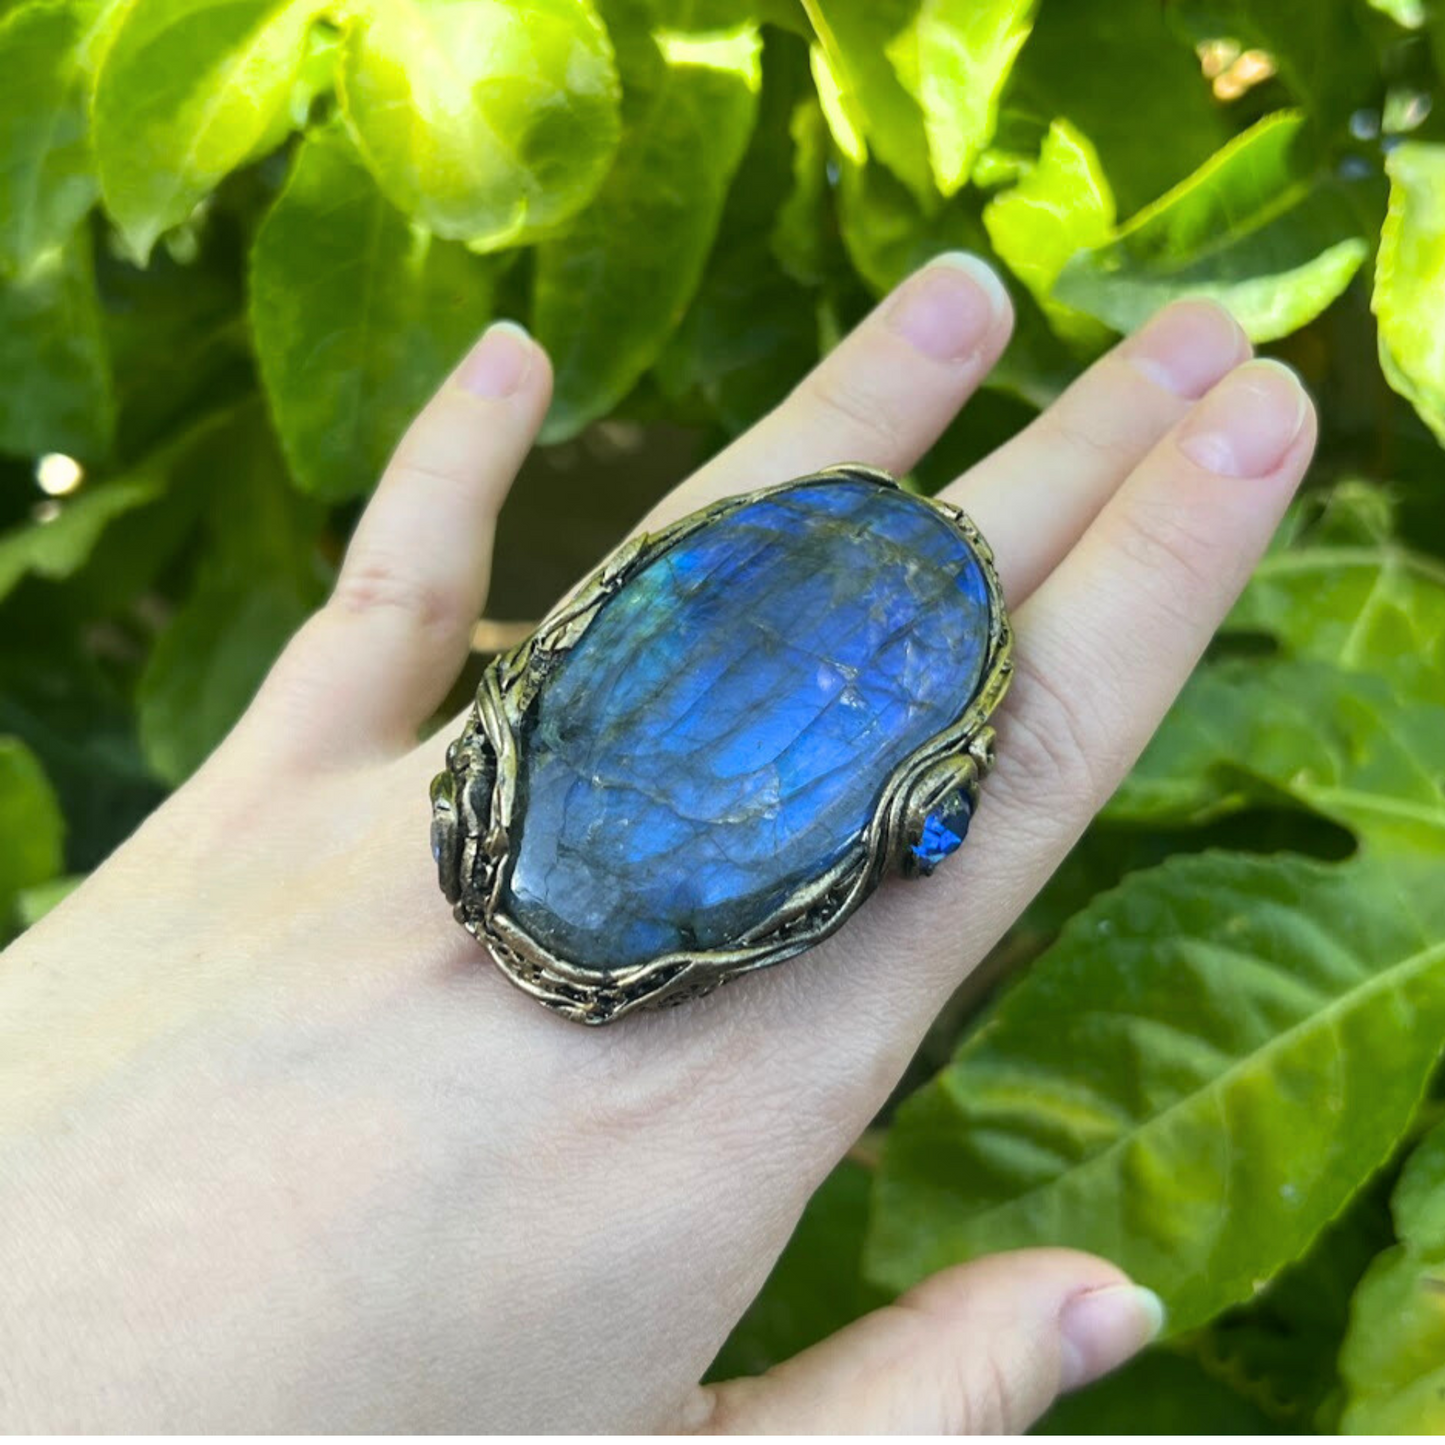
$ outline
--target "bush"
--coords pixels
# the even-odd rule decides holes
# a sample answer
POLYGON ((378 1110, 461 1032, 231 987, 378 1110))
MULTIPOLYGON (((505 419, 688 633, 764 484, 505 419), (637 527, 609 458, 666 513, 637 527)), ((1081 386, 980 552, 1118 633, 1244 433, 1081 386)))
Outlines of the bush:
POLYGON ((678 471, 754 419, 888 286, 937 249, 964 246, 996 258, 1015 292, 1019 334, 988 389, 916 471, 929 489, 1019 427, 1114 337, 1174 295, 1212 294, 1300 369, 1320 400, 1325 430, 1312 482, 1221 637, 1134 774, 1035 906, 939 1022, 897 1100, 824 1188, 719 1367, 760 1368, 936 1267, 996 1248, 1047 1241, 1100 1250, 1164 1295, 1170 1336, 1129 1371, 1060 1406, 1051 1424, 1079 1431, 1441 1428, 1445 1145, 1432 1078, 1445 1028, 1445 507, 1445 116, 1434 112, 1445 22, 1413 0, 1042 0, 643 0, 0 0, 0 928, 35 919, 198 764, 235 718, 280 645, 323 594, 348 528, 404 424, 491 315, 521 316, 554 354, 558 388, 543 448, 505 518, 492 618, 530 620, 678 471))

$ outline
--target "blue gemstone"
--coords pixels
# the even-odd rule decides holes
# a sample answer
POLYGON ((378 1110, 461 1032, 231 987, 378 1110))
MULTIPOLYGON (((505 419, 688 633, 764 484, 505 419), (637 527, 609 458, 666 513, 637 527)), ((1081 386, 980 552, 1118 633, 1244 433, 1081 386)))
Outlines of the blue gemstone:
POLYGON ((918 871, 924 874, 931 874, 937 865, 961 846, 969 825, 972 809, 967 795, 958 795, 942 811, 928 814, 925 820, 920 840, 910 848, 918 871))
POLYGON ((601 969, 638 963, 672 950, 725 947, 769 917, 798 887, 864 847, 862 837, 891 769, 957 718, 978 688, 987 652, 990 601, 982 567, 968 543, 933 507, 904 492, 859 478, 782 489, 705 525, 648 562, 613 596, 545 683, 525 723, 506 910, 553 952, 579 966, 601 969))

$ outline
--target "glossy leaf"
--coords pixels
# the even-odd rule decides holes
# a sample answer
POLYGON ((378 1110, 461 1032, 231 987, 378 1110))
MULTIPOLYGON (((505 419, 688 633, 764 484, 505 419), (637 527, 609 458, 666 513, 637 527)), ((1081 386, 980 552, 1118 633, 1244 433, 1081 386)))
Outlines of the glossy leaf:
POLYGON ((1122 332, 1133 330, 1165 303, 1183 296, 1208 296, 1228 306, 1254 341, 1265 341, 1287 335, 1318 315, 1341 294, 1368 252, 1352 209, 1332 183, 1311 172, 1294 154, 1302 118, 1295 112, 1282 112, 1265 119, 1225 147, 1203 167, 1126 223, 1111 242, 1075 256, 1064 268, 1054 289, 1056 299, 1086 312, 1122 332))
POLYGON ((380 194, 344 133, 330 129, 309 138, 298 152, 287 186, 258 232, 251 259, 251 320, 262 378, 293 477, 309 493, 332 500, 370 492, 403 430, 489 320, 495 264, 417 230, 380 194))
POLYGON ((755 117, 760 76, 758 32, 748 24, 726 31, 661 31, 629 37, 624 61, 625 131, 618 158, 595 201, 563 238, 542 244, 537 250, 533 326, 552 358, 555 379, 553 404, 543 436, 547 441, 566 438, 616 405, 658 356, 698 287, 732 176, 744 152, 755 117))
POLYGON ((28 458, 57 451, 90 460, 106 453, 113 428, 113 402, 97 301, 89 238, 83 227, 65 247, 46 253, 22 278, 0 279, 0 451, 28 458))
POLYGON ((919 0, 905 28, 887 44, 887 54, 903 84, 922 110, 933 179, 944 197, 954 195, 969 179, 976 159, 992 137, 997 121, 999 98, 1018 52, 1028 37, 1035 0, 919 0))
POLYGON ((871 0, 865 5, 852 0, 802 0, 818 39, 814 68, 820 99, 840 149, 858 165, 870 155, 887 168, 918 198, 926 201, 934 190, 928 136, 921 107, 907 89, 888 53, 918 13, 919 0, 871 0))
POLYGON ((1378 321, 1380 361, 1389 384, 1408 399, 1439 440, 1445 446, 1445 145, 1415 143, 1401 145, 1386 158, 1390 185, 1389 211, 1381 235, 1372 305, 1378 321))
POLYGON ((1115 224, 1114 198, 1095 151, 1088 139, 1066 121, 1055 121, 1044 141, 1037 164, 1014 187, 991 199, 982 216, 995 251, 1034 295, 1057 333, 1090 348, 1106 341, 1108 332, 1093 319, 1053 299, 1050 291, 1064 265, 1076 251, 1105 244, 1115 224))
POLYGON ((1376 1258, 1354 1297, 1350 1330, 1340 1355, 1340 1369, 1348 1389, 1341 1425, 1344 1432, 1367 1434, 1438 1434, 1445 1430, 1445 1126, 1436 1126, 1408 1160, 1392 1200, 1399 1243, 1376 1258))
POLYGON ((88 7, 75 0, 31 0, 7 14, 0 24, 0 213, 0 270, 24 272, 45 252, 64 245, 96 196, 87 131, 88 89, 83 50, 91 22, 88 7))
POLYGON ((1266 859, 1201 853, 1134 875, 1077 916, 938 1078, 904 1103, 887 1140, 867 1258, 873 1278, 900 1289, 943 1266, 997 1249, 1048 1243, 1097 1251, 1163 1295, 1173 1332, 1186 1331, 1241 1299, 1307 1246, 1387 1153, 1409 1122, 1436 1059, 1445 1018, 1445 895, 1438 885, 1438 863, 1322 865, 1282 855, 1266 859))
POLYGON ((64 823, 53 791, 33 753, 14 737, 0 736, 0 837, 6 844, 0 851, 0 940, 8 930, 20 893, 52 878, 61 869, 64 823))
POLYGON ((125 10, 99 68, 94 105, 93 139, 104 202, 136 256, 143 261, 162 232, 183 222, 224 176, 253 155, 262 141, 275 138, 278 121, 283 121, 306 55, 308 32, 321 0, 132 0, 125 10))
POLYGON ((587 0, 385 0, 363 11, 346 38, 340 86, 343 109, 367 164, 392 203, 443 237, 471 241, 481 249, 515 245, 544 233, 577 212, 596 192, 612 158, 619 135, 619 82, 606 32, 587 0))

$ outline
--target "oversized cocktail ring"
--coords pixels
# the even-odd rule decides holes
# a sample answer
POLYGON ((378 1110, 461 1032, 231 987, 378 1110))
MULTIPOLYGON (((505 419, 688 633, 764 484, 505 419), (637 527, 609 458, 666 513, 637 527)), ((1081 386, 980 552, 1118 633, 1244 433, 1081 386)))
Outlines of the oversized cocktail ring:
POLYGON ((909 493, 884 473, 849 464, 713 504, 621 547, 526 640, 488 664, 468 721, 432 786, 432 845, 443 889, 459 922, 487 946, 512 983, 567 1017, 591 1025, 705 993, 738 974, 786 960, 835 932, 891 869, 926 875, 962 842, 993 754, 989 717, 1009 683, 1011 634, 991 553, 971 521, 950 503, 909 493))

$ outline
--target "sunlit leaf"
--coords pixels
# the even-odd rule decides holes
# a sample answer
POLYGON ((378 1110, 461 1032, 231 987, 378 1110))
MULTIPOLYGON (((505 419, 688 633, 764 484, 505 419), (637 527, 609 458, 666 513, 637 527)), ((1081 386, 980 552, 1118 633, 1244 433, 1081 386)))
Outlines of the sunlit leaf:
POLYGON ((61 902, 84 881, 83 875, 66 875, 24 889, 16 896, 15 913, 18 926, 23 929, 31 927, 61 902))
POLYGON ((1052 298, 1051 290, 1063 266, 1076 251, 1105 244, 1114 229, 1115 211, 1113 195, 1091 143, 1067 121, 1055 121, 1045 139, 1037 165, 1012 188, 991 199, 982 216, 995 251, 1034 295, 1057 332, 1087 347, 1101 344, 1109 334, 1097 321, 1052 298))
POLYGON ((1210 297, 1229 307, 1251 338, 1259 342, 1285 336, 1314 318, 1342 293, 1367 253, 1353 210, 1334 184, 1295 158, 1301 118, 1296 112, 1283 112, 1270 116, 1233 141, 1196 172, 1121 227, 1111 242, 1075 256, 1064 268, 1053 292, 1058 300, 1091 314, 1120 332, 1132 331, 1165 303, 1183 296, 1210 297))
POLYGON ((65 247, 45 253, 22 278, 0 279, 0 450, 28 458, 55 451, 91 460, 107 451, 113 425, 113 403, 97 302, 89 236, 83 226, 65 247))
POLYGON ((618 81, 607 34, 587 0, 383 0, 364 9, 347 35, 341 75, 341 102, 366 162, 393 203, 441 236, 492 248, 517 244, 555 227, 589 201, 604 177, 618 140, 618 81))
POLYGON ((1386 162, 1391 184, 1389 210, 1381 235, 1372 305, 1379 324, 1379 356, 1386 378, 1411 404, 1445 446, 1445 145, 1411 142, 1392 150, 1386 162))
POLYGON ((307 52, 307 34, 322 0, 131 0, 102 60, 95 88, 93 140, 104 202, 136 256, 144 261, 160 233, 183 222, 224 176, 254 153, 262 139, 275 136, 278 118, 284 119, 307 52))
POLYGON ((87 132, 88 90, 83 48, 91 22, 89 7, 74 0, 31 0, 7 14, 0 24, 0 267, 24 273, 44 252, 64 245, 96 196, 87 132))
POLYGON ((320 498, 337 499, 370 491, 403 430, 489 320, 495 263, 418 231, 381 195, 345 135, 333 128, 308 138, 298 153, 285 190, 259 230, 251 259, 251 318, 260 368, 276 425, 297 483, 320 498))
POLYGON ((1392 1201, 1399 1243, 1378 1257, 1355 1293, 1350 1330, 1340 1355, 1340 1369, 1347 1386, 1347 1401, 1340 1425, 1344 1432, 1366 1434, 1438 1434, 1445 1430, 1445 1126, 1437 1126, 1409 1158, 1392 1201))
POLYGON ((717 228, 729 182, 743 154, 754 121, 760 77, 758 32, 749 24, 730 31, 660 31, 616 37, 625 81, 624 134, 618 157, 597 198, 563 238, 544 243, 537 250, 533 325, 553 361, 556 386, 543 439, 560 440, 612 409, 656 359, 695 292, 717 228))
POLYGON ((936 1080, 904 1103, 888 1136, 867 1257, 871 1276, 900 1289, 947 1264, 1008 1247, 1058 1243, 1098 1252, 1162 1294, 1173 1332, 1185 1332, 1241 1299, 1303 1250, 1388 1154, 1407 1125, 1435 1063, 1445 1027, 1445 899, 1435 861, 1321 863, 1200 853, 1133 876, 1076 917, 936 1080))
POLYGON ((888 41, 887 53, 899 77, 922 111, 933 177, 943 196, 951 196, 968 181, 976 158, 994 134, 1000 93, 1018 53, 1029 35, 1035 0, 919 0, 905 28, 888 41))
POLYGON ((886 167, 921 200, 931 195, 934 187, 929 155, 929 141, 922 110, 906 88, 887 51, 918 12, 919 0, 872 0, 862 5, 853 0, 802 0, 819 41, 814 66, 820 101, 840 149, 857 165, 869 154, 886 167))
POLYGON ((53 790, 33 753, 14 737, 0 736, 0 839, 5 843, 0 849, 0 939, 8 930, 19 894, 52 878, 61 869, 64 823, 53 790))

